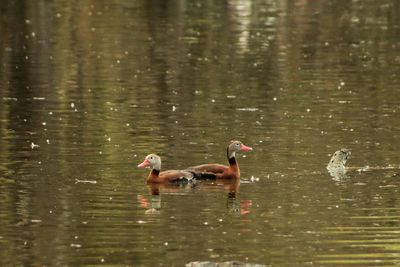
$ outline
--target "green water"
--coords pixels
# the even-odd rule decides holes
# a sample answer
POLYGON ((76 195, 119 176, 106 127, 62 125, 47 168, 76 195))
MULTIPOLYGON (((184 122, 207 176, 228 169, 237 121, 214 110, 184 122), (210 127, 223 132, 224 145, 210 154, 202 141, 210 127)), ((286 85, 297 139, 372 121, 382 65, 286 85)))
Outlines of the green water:
POLYGON ((400 199, 399 195, 400 175, 400 3, 396 1, 137 1, 20 1, 0 3, 0 266, 185 266, 208 266, 203 262, 239 262, 263 266, 395 266, 400 264, 400 199), (231 139, 240 140, 255 150, 237 154, 243 181, 238 185, 220 182, 181 187, 172 186, 148 187, 145 182, 149 170, 135 168, 148 153, 158 153, 163 159, 162 169, 177 169, 208 162, 227 163, 225 148, 231 139), (377 167, 364 172, 352 171, 345 180, 332 179, 325 168, 332 153, 341 148, 351 149, 352 156, 347 165, 358 167, 377 167))

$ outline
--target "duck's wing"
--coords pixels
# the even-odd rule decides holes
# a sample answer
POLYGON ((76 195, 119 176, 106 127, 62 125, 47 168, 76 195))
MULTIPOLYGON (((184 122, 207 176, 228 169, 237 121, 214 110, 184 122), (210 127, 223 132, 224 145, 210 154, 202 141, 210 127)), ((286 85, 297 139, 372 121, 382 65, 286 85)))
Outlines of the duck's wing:
POLYGON ((194 177, 194 174, 191 172, 183 170, 168 170, 160 173, 159 175, 163 180, 167 180, 170 182, 178 182, 187 183, 193 181, 194 177))
POLYGON ((217 164, 211 163, 213 164, 205 164, 194 166, 187 168, 188 171, 200 172, 209 173, 222 173, 228 169, 230 167, 221 164, 217 164))

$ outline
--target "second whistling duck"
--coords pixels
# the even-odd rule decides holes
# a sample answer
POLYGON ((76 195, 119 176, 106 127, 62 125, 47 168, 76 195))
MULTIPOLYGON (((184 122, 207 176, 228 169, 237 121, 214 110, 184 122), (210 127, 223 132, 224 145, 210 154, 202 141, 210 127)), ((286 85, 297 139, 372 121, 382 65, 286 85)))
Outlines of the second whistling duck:
POLYGON ((154 154, 150 154, 145 157, 144 161, 137 166, 138 168, 150 167, 151 169, 150 173, 147 179, 147 184, 156 183, 187 183, 193 181, 194 176, 194 172, 181 170, 169 170, 160 172, 161 168, 161 159, 158 155, 154 154))
POLYGON ((186 170, 197 172, 199 174, 199 178, 204 177, 208 175, 207 179, 210 177, 210 173, 215 175, 215 178, 222 179, 236 179, 240 178, 240 171, 238 163, 235 157, 235 153, 241 151, 251 151, 252 148, 243 144, 242 142, 238 141, 231 141, 227 148, 227 157, 229 162, 229 166, 224 166, 226 165, 211 163, 213 164, 206 164, 190 167, 186 170))

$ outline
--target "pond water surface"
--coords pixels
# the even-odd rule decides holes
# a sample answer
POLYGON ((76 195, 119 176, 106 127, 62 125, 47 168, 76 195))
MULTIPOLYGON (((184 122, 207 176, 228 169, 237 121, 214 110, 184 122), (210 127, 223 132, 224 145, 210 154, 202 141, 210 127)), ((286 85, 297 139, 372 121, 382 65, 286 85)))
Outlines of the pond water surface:
POLYGON ((244 1, 238 0, 216 1, 41 1, 17 0, 0 3, 0 218, 0 266, 78 266, 84 265, 135 266, 210 266, 223 262, 240 262, 249 266, 392 266, 400 265, 400 1, 371 1, 244 1), (135 168, 148 153, 158 153, 163 159, 163 169, 176 169, 207 162, 227 163, 225 148, 232 138, 240 140, 255 150, 238 154, 242 177, 241 184, 202 182, 195 185, 148 187, 145 181, 149 171, 135 168), (341 148, 351 149, 352 157, 348 164, 365 170, 349 172, 346 179, 331 178, 325 167, 332 153, 341 148))

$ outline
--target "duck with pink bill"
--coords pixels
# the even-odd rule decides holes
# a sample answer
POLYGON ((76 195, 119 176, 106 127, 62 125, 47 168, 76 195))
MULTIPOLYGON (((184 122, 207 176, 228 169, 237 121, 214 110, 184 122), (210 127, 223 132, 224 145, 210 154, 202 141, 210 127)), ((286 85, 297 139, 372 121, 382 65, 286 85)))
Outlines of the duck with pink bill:
POLYGON ((203 177, 213 177, 208 174, 214 174, 216 179, 236 179, 240 178, 240 172, 239 165, 236 158, 236 152, 245 151, 252 151, 252 148, 243 144, 242 142, 238 141, 231 141, 227 148, 227 155, 229 166, 224 165, 215 163, 204 164, 187 168, 188 171, 193 171, 199 174, 200 179, 203 177))

